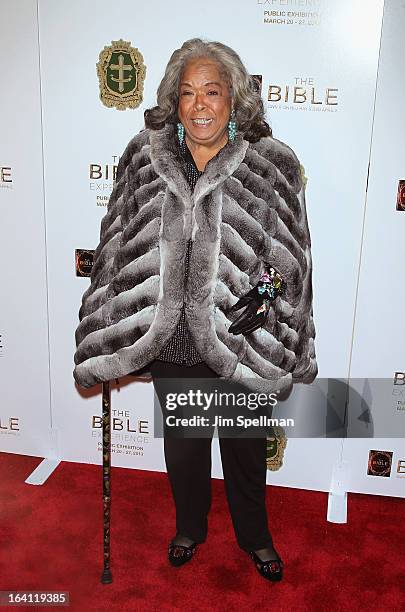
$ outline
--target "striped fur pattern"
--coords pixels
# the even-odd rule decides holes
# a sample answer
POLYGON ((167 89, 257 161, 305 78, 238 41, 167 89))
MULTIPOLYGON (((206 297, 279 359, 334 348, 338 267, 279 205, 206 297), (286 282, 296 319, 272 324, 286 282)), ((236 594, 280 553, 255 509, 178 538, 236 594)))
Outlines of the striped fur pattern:
POLYGON ((248 142, 239 134, 208 163, 192 194, 182 167, 174 126, 167 125, 159 131, 143 130, 129 142, 119 162, 116 181, 109 202, 107 211, 101 222, 100 240, 95 253, 90 285, 83 295, 77 330, 74 378, 84 388, 131 373, 147 372, 148 364, 156 358, 175 330, 184 298, 188 325, 196 348, 207 364, 222 377, 254 387, 290 390, 293 382, 312 382, 317 373, 314 343, 315 333, 312 312, 312 266, 304 190, 299 162, 292 150, 279 140, 267 136, 254 144, 248 142), (264 268, 267 261, 280 271, 286 282, 286 292, 274 302, 265 326, 246 336, 231 334, 226 330, 239 313, 227 314, 227 310, 256 284, 264 268), (187 242, 190 236, 193 242, 190 257, 190 273, 185 287, 184 270, 187 242))

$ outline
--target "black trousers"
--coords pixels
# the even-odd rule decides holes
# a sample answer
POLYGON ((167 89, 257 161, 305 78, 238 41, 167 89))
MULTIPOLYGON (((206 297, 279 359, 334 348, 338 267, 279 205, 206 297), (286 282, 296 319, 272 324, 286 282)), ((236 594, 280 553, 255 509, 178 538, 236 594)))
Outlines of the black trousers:
MULTIPOLYGON (((227 499, 237 542, 241 549, 248 551, 256 550, 274 545, 268 528, 266 508, 266 436, 258 438, 222 437, 218 429, 220 451, 227 499)), ((164 442, 164 450, 166 466, 176 509, 176 532, 185 536, 200 544, 206 540, 208 527, 208 515, 211 505, 211 449, 212 437, 200 438, 174 438, 167 435, 165 429, 164 442)), ((150 368, 156 393, 162 406, 165 389, 163 378, 218 378, 217 374, 204 363, 191 366, 184 366, 155 360, 150 368)))

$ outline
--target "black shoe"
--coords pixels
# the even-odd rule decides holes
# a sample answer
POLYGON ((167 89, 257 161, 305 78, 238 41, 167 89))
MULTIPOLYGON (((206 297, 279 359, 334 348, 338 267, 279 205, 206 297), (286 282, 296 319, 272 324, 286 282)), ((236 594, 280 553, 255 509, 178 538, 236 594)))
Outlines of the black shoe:
POLYGON ((168 553, 168 557, 169 561, 172 565, 177 567, 182 565, 191 559, 197 549, 197 543, 192 543, 191 545, 187 546, 173 543, 173 541, 169 544, 168 553))
POLYGON ((266 561, 262 561, 254 551, 249 552, 249 553, 258 571, 262 577, 271 581, 280 581, 283 576, 283 569, 284 565, 282 560, 279 558, 266 561))

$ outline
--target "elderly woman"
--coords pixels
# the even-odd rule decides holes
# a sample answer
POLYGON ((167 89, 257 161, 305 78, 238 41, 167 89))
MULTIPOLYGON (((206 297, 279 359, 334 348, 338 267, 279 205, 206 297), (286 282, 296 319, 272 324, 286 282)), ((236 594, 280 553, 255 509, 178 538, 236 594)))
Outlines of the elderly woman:
MULTIPOLYGON (((258 90, 235 51, 220 43, 193 39, 185 42, 171 57, 157 92, 157 105, 145 112, 145 129, 131 139, 119 161, 116 180, 106 214, 101 223, 100 242, 95 252, 90 286, 83 296, 77 331, 74 378, 83 388, 127 374, 151 376, 161 404, 164 400, 165 380, 182 381, 181 390, 189 379, 212 379, 212 385, 221 380, 251 386, 271 383, 272 388, 288 394, 294 382, 312 383, 317 373, 314 345, 315 332, 312 315, 312 267, 303 182, 299 161, 290 147, 272 137, 258 90)), ((238 546, 250 555, 261 576, 273 581, 282 579, 283 562, 276 551, 268 528, 265 502, 266 482, 266 437, 234 437, 219 439, 226 493, 238 546)), ((207 519, 211 501, 211 436, 177 438, 168 436, 165 428, 164 453, 176 510, 176 534, 169 544, 169 561, 177 567, 190 560, 207 535, 207 519)))

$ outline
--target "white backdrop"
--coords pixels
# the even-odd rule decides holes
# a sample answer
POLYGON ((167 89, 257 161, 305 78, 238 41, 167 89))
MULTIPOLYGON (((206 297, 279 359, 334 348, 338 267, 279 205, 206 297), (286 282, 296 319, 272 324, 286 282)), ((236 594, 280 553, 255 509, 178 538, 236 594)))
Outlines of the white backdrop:
POLYGON ((20 3, 2 2, 0 6, 0 54, 2 58, 2 80, 0 103, 1 128, 0 133, 0 194, 1 228, 0 250, 1 266, 0 332, 0 382, 1 386, 0 415, 0 448, 5 451, 38 456, 49 456, 53 453, 52 418, 50 407, 49 361, 45 232, 39 58, 36 2, 24 0, 20 3))
MULTIPOLYGON (((295 150, 308 176, 307 205, 313 248, 314 318, 317 332, 316 347, 320 377, 387 376, 402 366, 394 355, 390 366, 376 348, 376 339, 386 347, 399 342, 395 324, 389 326, 388 303, 376 329, 386 320, 385 341, 381 333, 369 344, 368 301, 373 293, 373 259, 362 272, 354 344, 353 331, 361 250, 363 246, 362 265, 373 255, 375 240, 372 228, 380 226, 382 213, 377 194, 372 218, 371 189, 378 190, 381 164, 372 156, 375 188, 370 180, 367 213, 370 225, 363 244, 363 223, 383 8, 383 0, 320 0, 312 2, 237 0, 221 3, 208 0, 202 5, 171 0, 169 20, 167 3, 160 12, 155 5, 140 5, 124 0, 112 14, 107 0, 99 0, 96 18, 92 5, 75 0, 67 3, 38 0, 38 23, 35 17, 35 0, 20 0, 18 9, 10 0, 2 0, 8 16, 26 20, 28 32, 13 20, 10 38, 35 41, 39 26, 40 82, 42 99, 46 227, 42 217, 36 216, 37 231, 46 231, 47 243, 50 361, 50 389, 53 432, 57 432, 59 455, 63 460, 100 463, 100 429, 95 421, 101 412, 101 385, 87 391, 75 386, 72 375, 75 331, 80 299, 90 279, 75 277, 75 248, 94 249, 98 242, 100 224, 112 185, 110 180, 92 180, 89 175, 90 163, 113 164, 133 135, 143 126, 143 110, 155 104, 155 92, 171 53, 187 38, 199 36, 224 42, 237 50, 251 74, 262 74, 262 93, 275 137, 285 141, 295 150), (103 47, 120 38, 130 42, 142 52, 147 69, 143 103, 135 110, 118 111, 101 105, 95 64, 103 47), (300 94, 295 103, 291 95, 294 86, 302 87, 300 94), (289 89, 289 100, 285 103, 286 85, 289 89), (207 21, 207 14, 215 14, 215 19, 207 21), (278 87, 283 97, 277 100, 278 87), (364 364, 363 372, 355 362, 364 364)), ((162 441, 153 438, 152 386, 124 376, 112 393, 112 406, 117 428, 113 433, 113 465, 164 471, 162 441)), ((269 473, 268 483, 329 491, 334 470, 342 458, 351 471, 349 445, 338 439, 289 439, 282 469, 269 473)), ((29 408, 27 402, 32 390, 20 384, 15 361, 2 358, 2 375, 10 378, 16 415, 49 415, 42 401, 29 408), (18 383, 24 398, 15 394, 18 383)), ((350 441, 355 449, 363 448, 352 472, 349 490, 363 490, 373 478, 376 492, 389 480, 366 476, 368 449, 376 446, 376 440, 350 441)), ((26 338, 18 338, 20 323, 10 307, 6 333, 27 352, 26 338)), ((0 167, 18 150, 18 164, 22 158, 21 141, 11 130, 10 143, 0 157, 0 167)), ((32 143, 39 142, 35 161, 42 172, 40 150, 40 107, 36 108, 30 105, 39 132, 27 131, 32 143)), ((380 155, 386 155, 383 113, 377 114, 375 131, 380 155)), ((22 303, 28 287, 13 276, 9 279, 10 293, 22 303)), ((27 354, 35 373, 48 368, 47 356, 31 352, 27 354)), ((391 250, 397 254, 396 266, 400 266, 400 226, 396 212, 391 250)), ((32 314, 32 327, 40 334, 42 320, 46 340, 46 308, 32 314)), ((214 441, 213 476, 222 476, 217 445, 214 441)), ((382 42, 387 54, 399 58, 387 32, 382 42)), ((9 445, 9 451, 48 455, 32 452, 28 432, 24 450, 9 445)), ((45 256, 30 236, 29 245, 45 267, 45 256)), ((386 0, 392 10, 402 16, 399 0, 386 0)), ((43 195, 41 183, 34 191, 40 207, 43 195)), ((388 60, 380 66, 379 84, 387 70, 388 60)), ((400 178, 398 169, 390 168, 391 182, 400 178)), ((38 60, 38 50, 32 42, 31 61, 38 60)), ((390 112, 399 114, 398 96, 390 112)), ((393 481, 392 494, 403 494, 393 481)), ((45 279, 37 287, 45 295, 45 279)), ((48 425, 40 427, 44 441, 48 425)), ((33 256, 24 254, 24 267, 33 256)), ((392 207, 391 184, 388 205, 392 207)), ((37 388, 46 389, 47 381, 37 388)), ((27 233, 33 224, 27 221, 27 233)))
POLYGON ((396 373, 398 382, 404 381, 405 361, 404 353, 405 339, 402 322, 402 315, 405 293, 403 280, 405 253, 405 211, 395 210, 398 181, 405 178, 405 153, 403 143, 405 120, 403 109, 404 90, 403 75, 405 48, 403 33, 405 21, 405 3, 396 0, 385 3, 384 17, 373 135, 362 253, 350 375, 355 379, 371 378, 370 387, 366 389, 372 409, 372 422, 379 432, 387 430, 387 434, 393 437, 373 439, 345 439, 342 458, 347 476, 347 490, 404 497, 405 457, 405 385, 394 383, 396 373), (367 476, 367 460, 370 449, 392 452, 391 476, 387 477, 367 476))

